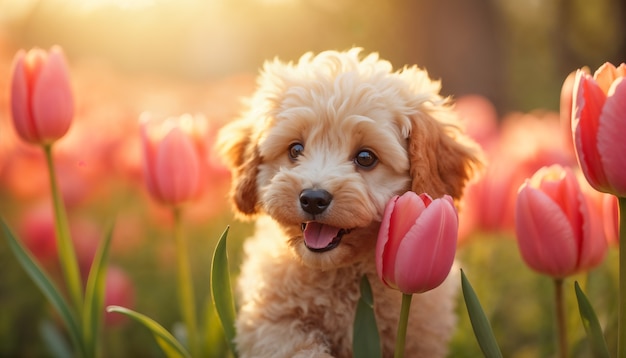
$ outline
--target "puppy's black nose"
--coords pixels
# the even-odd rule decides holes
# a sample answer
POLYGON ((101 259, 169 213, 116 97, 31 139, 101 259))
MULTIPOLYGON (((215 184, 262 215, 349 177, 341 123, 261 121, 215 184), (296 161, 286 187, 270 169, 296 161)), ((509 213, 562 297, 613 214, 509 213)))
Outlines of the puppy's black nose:
POLYGON ((332 195, 325 190, 321 189, 304 189, 300 194, 299 198, 302 209, 306 212, 314 215, 322 213, 330 204, 332 200, 332 195))

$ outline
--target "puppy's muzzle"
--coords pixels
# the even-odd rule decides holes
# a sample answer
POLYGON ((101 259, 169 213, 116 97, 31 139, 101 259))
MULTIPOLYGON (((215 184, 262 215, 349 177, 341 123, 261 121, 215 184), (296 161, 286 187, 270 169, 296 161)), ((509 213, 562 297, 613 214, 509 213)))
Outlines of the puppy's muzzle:
POLYGON ((327 191, 322 189, 304 189, 300 194, 299 199, 301 208, 306 212, 313 215, 318 215, 325 211, 331 203, 333 198, 331 194, 327 191))

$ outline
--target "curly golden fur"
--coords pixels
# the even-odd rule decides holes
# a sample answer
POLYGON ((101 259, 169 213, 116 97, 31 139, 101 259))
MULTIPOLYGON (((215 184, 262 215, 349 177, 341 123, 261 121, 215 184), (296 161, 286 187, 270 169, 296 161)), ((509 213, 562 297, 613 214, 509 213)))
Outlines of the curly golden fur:
MULTIPOLYGON (((246 257, 239 281, 239 305, 236 344, 241 357, 351 357, 353 324, 361 277, 367 275, 374 291, 375 311, 385 357, 392 356, 401 299, 400 292, 385 287, 376 276, 374 253, 378 229, 386 203, 392 196, 411 190, 437 197, 449 194, 459 201, 465 184, 480 164, 478 149, 460 130, 449 100, 439 95, 440 83, 429 78, 426 72, 414 66, 394 72, 390 63, 373 54, 362 57, 358 48, 343 52, 327 51, 316 55, 306 54, 296 63, 284 63, 277 60, 266 63, 246 112, 221 130, 218 145, 233 175, 231 196, 239 216, 258 219, 256 234, 245 244, 246 257), (311 239, 305 231, 316 231, 311 239)), ((454 311, 458 283, 449 279, 438 289, 414 297, 406 347, 407 357, 444 357, 456 322, 454 311)))

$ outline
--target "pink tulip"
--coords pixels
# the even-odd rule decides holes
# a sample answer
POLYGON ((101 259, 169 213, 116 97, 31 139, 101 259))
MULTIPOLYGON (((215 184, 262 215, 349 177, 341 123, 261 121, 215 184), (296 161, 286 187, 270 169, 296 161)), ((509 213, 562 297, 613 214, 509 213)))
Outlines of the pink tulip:
POLYGON ((622 197, 626 197, 626 155, 626 142, 622 136, 626 129, 626 64, 622 64, 617 68, 609 63, 605 63, 596 72, 593 77, 581 69, 577 71, 574 85, 572 115, 572 127, 574 142, 579 163, 588 181, 596 190, 616 195, 622 197))
POLYGON ((13 75, 11 85, 11 106, 13 121, 17 132, 22 139, 28 142, 39 144, 49 144, 65 135, 69 128, 74 114, 74 102, 66 63, 61 47, 53 46, 48 54, 40 49, 34 49, 27 52, 21 50, 16 54, 13 66, 13 75))
POLYGON ((206 171, 204 167, 204 144, 202 140, 204 128, 202 118, 186 115, 176 118, 172 118, 159 122, 144 117, 141 123, 143 155, 143 165, 144 177, 149 191, 153 197, 163 204, 176 206, 185 202, 196 199, 201 195, 205 180, 206 171))
POLYGON ((376 251, 376 262, 378 275, 385 284, 406 294, 426 292, 440 285, 448 275, 452 266, 455 256, 458 232, 458 216, 451 197, 447 196, 434 200, 426 194, 417 195, 413 192, 407 192, 401 196, 396 196, 389 201, 386 207, 378 236, 376 251))
POLYGON ((571 169, 555 165, 539 170, 522 185, 518 193, 515 212, 517 241, 522 257, 528 266, 537 271, 555 278, 563 278, 584 270, 589 270, 602 262, 607 250, 607 244, 599 216, 589 208, 590 202, 584 195, 571 169))

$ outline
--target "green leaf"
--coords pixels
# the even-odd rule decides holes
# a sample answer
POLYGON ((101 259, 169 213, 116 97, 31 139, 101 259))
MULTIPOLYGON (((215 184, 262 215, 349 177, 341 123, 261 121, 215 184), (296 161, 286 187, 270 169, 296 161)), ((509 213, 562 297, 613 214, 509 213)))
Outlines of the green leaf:
POLYGON ((216 358, 223 358, 228 356, 229 347, 226 347, 226 341, 223 330, 212 299, 207 299, 204 311, 204 316, 203 339, 201 340, 204 352, 208 353, 207 358, 215 357, 216 358))
POLYGON ((73 311, 67 303, 56 286, 53 282, 30 254, 15 237, 4 221, 0 219, 4 233, 10 248, 24 270, 58 313, 65 324, 72 342, 75 346, 76 351, 79 356, 85 356, 85 348, 82 341, 80 327, 73 311))
POLYGON ((575 290, 581 319, 591 345, 591 348, 596 358, 606 358, 610 357, 603 334, 601 327, 593 308, 586 296, 580 287, 577 281, 575 283, 575 290))
POLYGON ((103 314, 107 263, 108 256, 113 230, 112 225, 104 239, 100 244, 93 259, 86 286, 85 299, 83 310, 83 335, 88 356, 94 357, 98 355, 98 343, 101 327, 103 314))
POLYGON ((39 325, 39 331, 46 348, 48 354, 55 358, 61 358, 72 357, 72 349, 68 344, 64 333, 60 331, 59 326, 51 321, 50 319, 43 319, 39 325))
POLYGON ((177 341, 175 337, 159 324, 155 321, 145 315, 123 307, 117 306, 107 306, 107 312, 114 312, 123 314, 133 319, 151 331, 157 343, 168 358, 178 358, 182 357, 187 358, 192 358, 181 343, 177 341))
POLYGON ((360 284, 360 291, 361 295, 360 297, 366 304, 372 308, 373 308, 373 304, 374 302, 372 290, 368 279, 367 276, 363 276, 361 281, 360 284))
POLYGON ((493 333, 491 326, 469 281, 461 269, 462 289, 465 302, 476 339, 485 357, 490 358, 495 357, 502 358, 502 354, 493 333))
POLYGON ((228 260, 226 245, 229 228, 227 227, 221 236, 216 246, 212 262, 211 275, 211 292, 220 321, 221 321, 225 336, 231 350, 235 356, 237 356, 236 349, 234 345, 234 340, 236 332, 235 327, 235 316, 236 318, 235 305, 230 280, 228 260))
POLYGON ((361 295, 357 305, 353 329, 353 357, 358 358, 378 358, 382 357, 380 339, 375 317, 373 303, 373 296, 370 284, 366 276, 361 279, 360 288, 361 295))

